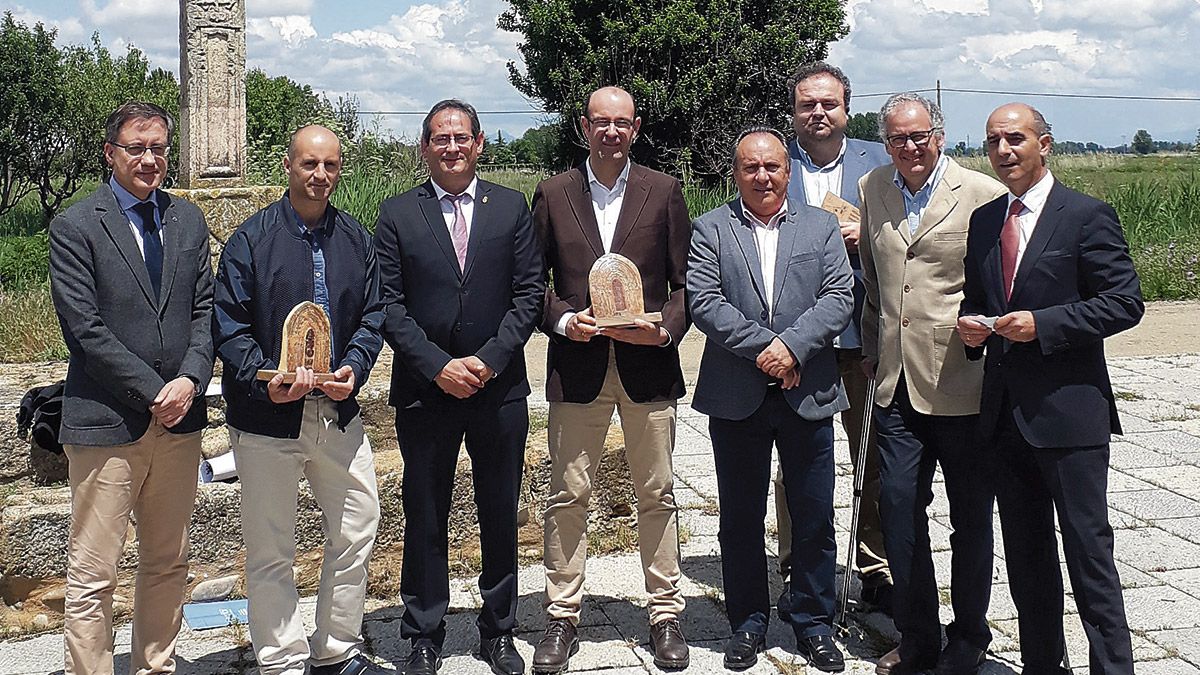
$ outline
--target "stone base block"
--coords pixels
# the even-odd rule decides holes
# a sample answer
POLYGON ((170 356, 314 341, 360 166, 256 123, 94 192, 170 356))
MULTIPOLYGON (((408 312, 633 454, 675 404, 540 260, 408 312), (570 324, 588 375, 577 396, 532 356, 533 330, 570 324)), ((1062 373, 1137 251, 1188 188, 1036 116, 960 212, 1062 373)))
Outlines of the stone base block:
POLYGON ((214 263, 221 246, 240 224, 254 213, 281 198, 286 188, 278 186, 245 186, 234 187, 199 189, 172 189, 167 191, 172 195, 186 200, 198 206, 203 212, 216 246, 214 250, 214 263))

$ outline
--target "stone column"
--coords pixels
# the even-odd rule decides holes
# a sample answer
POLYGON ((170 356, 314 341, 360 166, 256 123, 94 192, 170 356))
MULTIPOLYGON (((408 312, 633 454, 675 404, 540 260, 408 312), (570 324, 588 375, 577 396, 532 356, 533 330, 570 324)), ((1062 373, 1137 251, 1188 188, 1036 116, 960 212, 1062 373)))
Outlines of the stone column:
POLYGON ((179 172, 180 186, 185 189, 224 187, 244 184, 246 136, 245 67, 246 56, 244 0, 180 0, 181 88, 181 152, 179 172))

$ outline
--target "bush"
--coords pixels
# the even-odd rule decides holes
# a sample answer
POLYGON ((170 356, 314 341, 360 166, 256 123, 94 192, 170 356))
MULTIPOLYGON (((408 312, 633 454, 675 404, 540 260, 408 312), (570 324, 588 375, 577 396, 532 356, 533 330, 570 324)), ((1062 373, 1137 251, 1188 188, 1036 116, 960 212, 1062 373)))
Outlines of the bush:
POLYGON ((68 358, 68 353, 62 338, 60 325, 54 310, 48 281, 17 289, 0 287, 0 363, 61 360, 68 358))
POLYGON ((20 290, 31 284, 45 282, 48 278, 48 235, 44 229, 41 233, 33 235, 0 237, 0 288, 12 290, 20 290))

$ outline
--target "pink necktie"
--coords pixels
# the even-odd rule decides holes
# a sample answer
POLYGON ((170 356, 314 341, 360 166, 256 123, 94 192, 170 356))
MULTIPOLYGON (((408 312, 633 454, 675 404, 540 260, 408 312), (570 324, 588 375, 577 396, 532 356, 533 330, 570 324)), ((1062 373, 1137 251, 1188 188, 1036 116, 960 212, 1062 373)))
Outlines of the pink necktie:
POLYGON ((1010 299, 1016 270, 1020 238, 1020 224, 1017 216, 1025 207, 1019 199, 1014 199, 1008 210, 1008 214, 1000 234, 1002 273, 1006 300, 1010 299))
POLYGON ((449 201, 453 208, 454 219, 451 229, 451 237, 461 272, 464 269, 468 242, 468 236, 466 220, 461 205, 461 201, 466 195, 448 195, 442 198, 449 201))

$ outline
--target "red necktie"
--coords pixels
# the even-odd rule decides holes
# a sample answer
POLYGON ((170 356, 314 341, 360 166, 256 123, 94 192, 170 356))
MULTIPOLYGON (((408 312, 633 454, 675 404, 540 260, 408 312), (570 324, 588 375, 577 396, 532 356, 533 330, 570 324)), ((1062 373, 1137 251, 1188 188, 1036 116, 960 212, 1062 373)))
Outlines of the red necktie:
POLYGON ((468 237, 465 215, 461 206, 463 195, 446 195, 443 199, 449 201, 453 208, 453 221, 451 229, 451 237, 461 272, 465 267, 465 260, 467 251, 468 237))
POLYGON ((1007 216, 1000 234, 1002 273, 1006 300, 1010 299, 1016 270, 1021 235, 1018 215, 1025 207, 1019 199, 1014 199, 1009 207, 1007 216))

